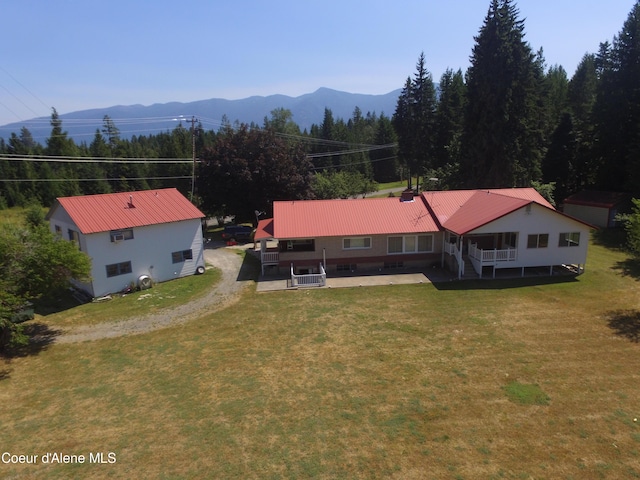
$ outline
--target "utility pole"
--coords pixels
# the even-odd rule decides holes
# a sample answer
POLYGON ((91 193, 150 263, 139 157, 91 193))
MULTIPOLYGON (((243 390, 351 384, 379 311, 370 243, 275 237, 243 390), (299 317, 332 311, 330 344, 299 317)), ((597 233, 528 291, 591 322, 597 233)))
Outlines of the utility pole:
POLYGON ((190 199, 193 204, 194 191, 195 189, 195 176, 196 154, 196 137, 195 124, 196 120, 194 116, 192 116, 191 123, 192 145, 192 174, 191 197, 190 199))

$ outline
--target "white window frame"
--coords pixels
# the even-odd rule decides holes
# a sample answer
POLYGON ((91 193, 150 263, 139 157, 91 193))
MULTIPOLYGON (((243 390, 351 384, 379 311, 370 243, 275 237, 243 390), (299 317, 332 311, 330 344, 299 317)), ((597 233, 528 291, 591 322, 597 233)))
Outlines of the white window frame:
POLYGON ((110 234, 110 241, 113 242, 117 242, 126 240, 130 240, 134 238, 133 231, 133 229, 122 229, 124 230, 111 231, 110 234))
POLYGON ((564 232, 559 234, 559 240, 558 247, 575 247, 579 246, 580 242, 580 232, 564 232), (574 241, 574 236, 578 238, 574 241))
POLYGON ((172 253, 172 262, 173 264, 186 262, 187 261, 193 260, 193 253, 192 249, 186 249, 188 250, 184 250, 173 252, 172 253))
POLYGON ((132 273, 132 265, 131 261, 126 261, 124 262, 119 262, 114 264, 110 264, 105 266, 106 270, 106 274, 107 278, 113 278, 113 277, 132 273), (110 269, 115 270, 113 273, 110 273, 110 269))
POLYGON ((371 249, 372 241, 371 237, 346 237, 342 239, 342 250, 358 250, 371 249), (362 240, 362 245, 351 246, 351 242, 358 243, 362 240), (349 246, 346 246, 348 242, 349 246))
POLYGON ((391 235, 387 237, 387 255, 397 255, 415 253, 432 253, 434 248, 434 240, 432 234, 419 234, 415 235, 391 235), (402 238, 402 251, 398 252, 390 252, 389 240, 393 238, 402 238), (419 246, 420 242, 419 237, 430 238, 430 249, 420 250, 419 246), (407 250, 407 238, 410 238, 414 245, 414 250, 407 250))
POLYGON ((549 234, 545 233, 541 233, 539 234, 529 234, 527 238, 527 249, 535 249, 548 248, 549 244, 549 234), (536 244, 535 246, 531 245, 531 241, 535 236, 536 244), (546 242, 541 242, 541 237, 545 237, 546 242))

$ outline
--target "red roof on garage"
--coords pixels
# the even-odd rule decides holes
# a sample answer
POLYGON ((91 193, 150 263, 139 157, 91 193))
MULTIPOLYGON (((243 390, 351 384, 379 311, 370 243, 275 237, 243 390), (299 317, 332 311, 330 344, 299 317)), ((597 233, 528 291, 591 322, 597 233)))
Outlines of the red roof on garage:
POLYGON ((204 214, 175 188, 164 189, 68 197, 58 198, 47 216, 48 219, 57 208, 61 207, 65 210, 82 233, 86 234, 187 220, 203 218, 204 214))

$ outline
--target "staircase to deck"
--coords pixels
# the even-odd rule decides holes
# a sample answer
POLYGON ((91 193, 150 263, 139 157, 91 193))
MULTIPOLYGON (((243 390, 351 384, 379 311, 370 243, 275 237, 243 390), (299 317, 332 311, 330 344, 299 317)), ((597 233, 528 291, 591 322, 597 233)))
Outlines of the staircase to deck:
POLYGON ((461 279, 477 279, 480 277, 479 276, 476 272, 470 259, 467 255, 463 257, 464 263, 464 274, 461 279))

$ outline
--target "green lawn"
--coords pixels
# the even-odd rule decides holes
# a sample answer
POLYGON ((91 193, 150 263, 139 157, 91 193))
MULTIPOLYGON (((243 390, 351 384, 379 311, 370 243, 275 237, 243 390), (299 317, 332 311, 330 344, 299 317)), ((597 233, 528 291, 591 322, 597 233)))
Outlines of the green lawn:
POLYGON ((48 452, 80 454, 115 452, 116 464, 0 464, 0 477, 7 478, 321 479, 370 478, 425 479, 640 479, 640 371, 640 284, 624 254, 595 244, 590 249, 586 273, 571 282, 473 282, 338 289, 313 289, 257 294, 250 288, 238 303, 189 323, 147 334, 74 345, 53 345, 35 355, 11 359, 0 366, 2 452, 43 455, 48 452))
POLYGON ((202 275, 193 275, 165 282, 154 284, 153 288, 124 295, 120 294, 111 294, 111 301, 89 303, 77 306, 77 302, 70 296, 61 297, 54 300, 49 299, 37 305, 35 321, 45 324, 53 329, 84 325, 91 325, 111 321, 120 321, 132 317, 145 315, 188 302, 208 292, 221 279, 221 272, 214 268, 210 268, 202 275), (63 308, 72 306, 73 308, 63 308))

